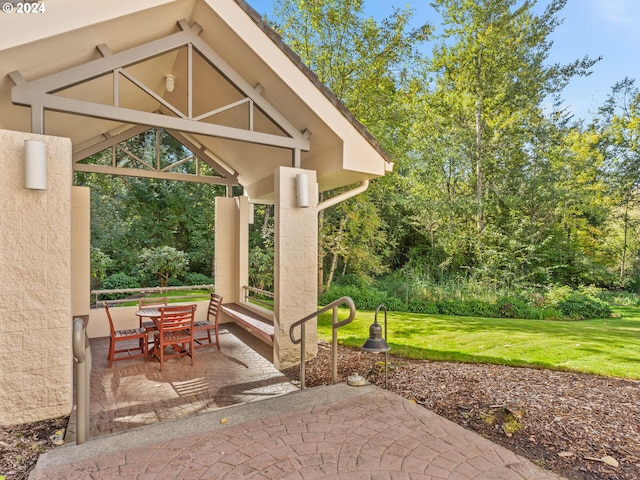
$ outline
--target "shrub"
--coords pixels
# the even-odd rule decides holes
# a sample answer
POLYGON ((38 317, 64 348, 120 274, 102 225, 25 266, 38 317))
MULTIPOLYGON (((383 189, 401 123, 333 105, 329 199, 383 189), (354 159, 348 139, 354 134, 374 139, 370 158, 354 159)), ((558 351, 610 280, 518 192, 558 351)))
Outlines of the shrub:
POLYGON ((209 285, 214 283, 212 278, 203 274, 195 272, 190 272, 185 275, 184 280, 184 284, 188 286, 203 285, 209 285))
POLYGON ((411 300, 407 305, 407 310, 412 313, 431 314, 438 314, 438 308, 436 303, 430 301, 422 300, 411 300))
POLYGON ((142 274, 152 274, 158 279, 160 286, 167 286, 170 279, 185 274, 188 269, 188 259, 186 253, 169 246, 162 246, 153 248, 147 248, 142 251, 139 256, 139 269, 142 274))
POLYGON ((496 306, 500 318, 535 318, 538 316, 534 313, 534 309, 528 305, 526 301, 520 298, 514 297, 503 297, 497 301, 496 306))
POLYGON ((393 310, 398 308, 390 308, 389 304, 393 303, 394 306, 397 307, 397 303, 393 301, 393 297, 389 297, 386 293, 372 288, 363 288, 352 285, 335 285, 326 292, 322 293, 319 298, 319 304, 326 305, 333 301, 344 296, 350 297, 354 302, 357 309, 368 310, 375 310, 381 304, 385 304, 388 310, 393 310))
POLYGON ((611 310, 608 304, 602 301, 580 293, 575 292, 559 302, 554 306, 565 317, 576 320, 580 320, 588 318, 606 318, 611 316, 611 310))
MULTIPOLYGON (((107 290, 113 290, 137 288, 140 286, 136 278, 121 272, 106 277, 103 283, 103 288, 107 290)), ((124 293, 114 293, 104 297, 111 300, 125 298, 130 295, 124 293)))

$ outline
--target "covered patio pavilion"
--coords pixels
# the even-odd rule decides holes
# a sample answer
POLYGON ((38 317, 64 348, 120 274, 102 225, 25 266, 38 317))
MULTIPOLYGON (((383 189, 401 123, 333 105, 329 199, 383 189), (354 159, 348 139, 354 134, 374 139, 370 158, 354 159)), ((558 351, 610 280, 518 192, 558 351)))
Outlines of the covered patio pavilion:
MULTIPOLYGON (((15 12, 0 14, 0 161, 2 166, 0 220, 1 226, 0 329, 3 333, 0 354, 0 389, 4 394, 0 424, 15 424, 66 415, 71 411, 73 385, 71 331, 72 318, 89 314, 89 335, 99 338, 109 332, 105 318, 89 308, 90 191, 73 185, 73 171, 128 175, 225 185, 228 194, 215 200, 215 287, 226 303, 243 304, 243 290, 248 282, 248 229, 251 203, 273 203, 275 214, 275 271, 272 354, 274 367, 281 369, 299 363, 299 348, 289 340, 289 325, 317 309, 317 212, 366 189, 369 180, 389 172, 392 164, 376 142, 243 0, 143 0, 132 2, 61 0, 41 3, 39 11, 24 16, 15 12), (194 153, 192 174, 150 164, 134 168, 114 162, 88 163, 86 158, 150 129, 162 129, 194 153), (318 193, 348 186, 348 192, 319 205, 318 193), (197 162, 204 162, 218 173, 202 175, 197 162)), ((317 340, 313 323, 307 329, 307 353, 312 357, 317 340)), ((137 321, 122 309, 127 318, 116 322, 137 321)))

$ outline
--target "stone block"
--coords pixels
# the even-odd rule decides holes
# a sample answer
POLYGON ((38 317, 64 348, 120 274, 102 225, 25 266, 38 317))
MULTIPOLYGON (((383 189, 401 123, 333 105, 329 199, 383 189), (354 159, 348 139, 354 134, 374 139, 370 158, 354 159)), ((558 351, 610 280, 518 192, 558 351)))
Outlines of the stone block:
MULTIPOLYGON (((72 398, 73 392, 70 385, 63 386, 51 387, 47 389, 47 405, 50 407, 54 407, 56 412, 59 412, 54 416, 59 416, 68 414, 72 406, 72 398)), ((67 376, 67 382, 70 380, 67 376)))
POLYGON ((63 346, 71 342, 70 333, 69 328, 60 328, 58 329, 50 329, 34 331, 29 334, 24 336, 23 343, 23 350, 26 352, 43 352, 49 349, 65 348, 63 346))
POLYGON ((24 333, 22 332, 6 332, 0 336, 0 351, 6 353, 21 352, 23 348, 23 341, 22 341, 24 333))
POLYGON ((23 388, 23 381, 24 377, 22 372, 9 372, 0 376, 0 391, 3 392, 3 395, 12 394, 21 391, 23 388))

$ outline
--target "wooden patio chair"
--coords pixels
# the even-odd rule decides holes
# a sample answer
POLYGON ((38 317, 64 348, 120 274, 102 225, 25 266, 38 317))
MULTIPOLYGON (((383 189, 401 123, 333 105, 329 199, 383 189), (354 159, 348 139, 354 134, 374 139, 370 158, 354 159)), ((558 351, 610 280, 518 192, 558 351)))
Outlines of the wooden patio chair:
POLYGON ((139 358, 146 358, 148 353, 147 333, 144 328, 139 328, 116 330, 110 312, 109 307, 106 303, 104 307, 110 326, 110 342, 108 356, 108 368, 110 368, 115 361, 139 358), (125 348, 116 348, 118 342, 122 343, 126 341, 133 341, 131 345, 125 348), (116 356, 116 354, 126 353, 128 355, 116 356))
POLYGON ((211 293, 206 319, 197 321, 194 324, 194 335, 196 335, 200 332, 206 332, 206 335, 196 336, 194 339, 196 343, 194 347, 198 348, 215 345, 220 349, 218 330, 219 318, 220 310, 223 297, 215 293, 211 293), (212 338, 212 330, 215 335, 215 343, 212 338))
POLYGON ((154 345, 154 357, 158 359, 160 363, 160 370, 162 372, 165 358, 188 356, 191 358, 192 367, 194 363, 194 322, 195 312, 197 305, 182 305, 176 306, 159 307, 160 317, 158 324, 158 331, 155 338, 154 345), (165 348, 172 347, 175 353, 165 353, 165 348), (188 343, 189 348, 185 347, 188 343))

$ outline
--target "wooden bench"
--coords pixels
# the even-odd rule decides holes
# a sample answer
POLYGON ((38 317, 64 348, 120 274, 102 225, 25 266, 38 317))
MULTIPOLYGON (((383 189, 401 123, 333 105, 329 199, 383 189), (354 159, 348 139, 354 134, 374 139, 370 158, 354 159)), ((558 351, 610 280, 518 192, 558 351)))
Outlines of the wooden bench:
POLYGON ((274 338, 274 327, 273 322, 262 317, 256 313, 238 304, 233 303, 222 305, 222 312, 233 320, 237 324, 269 345, 273 346, 274 338))

